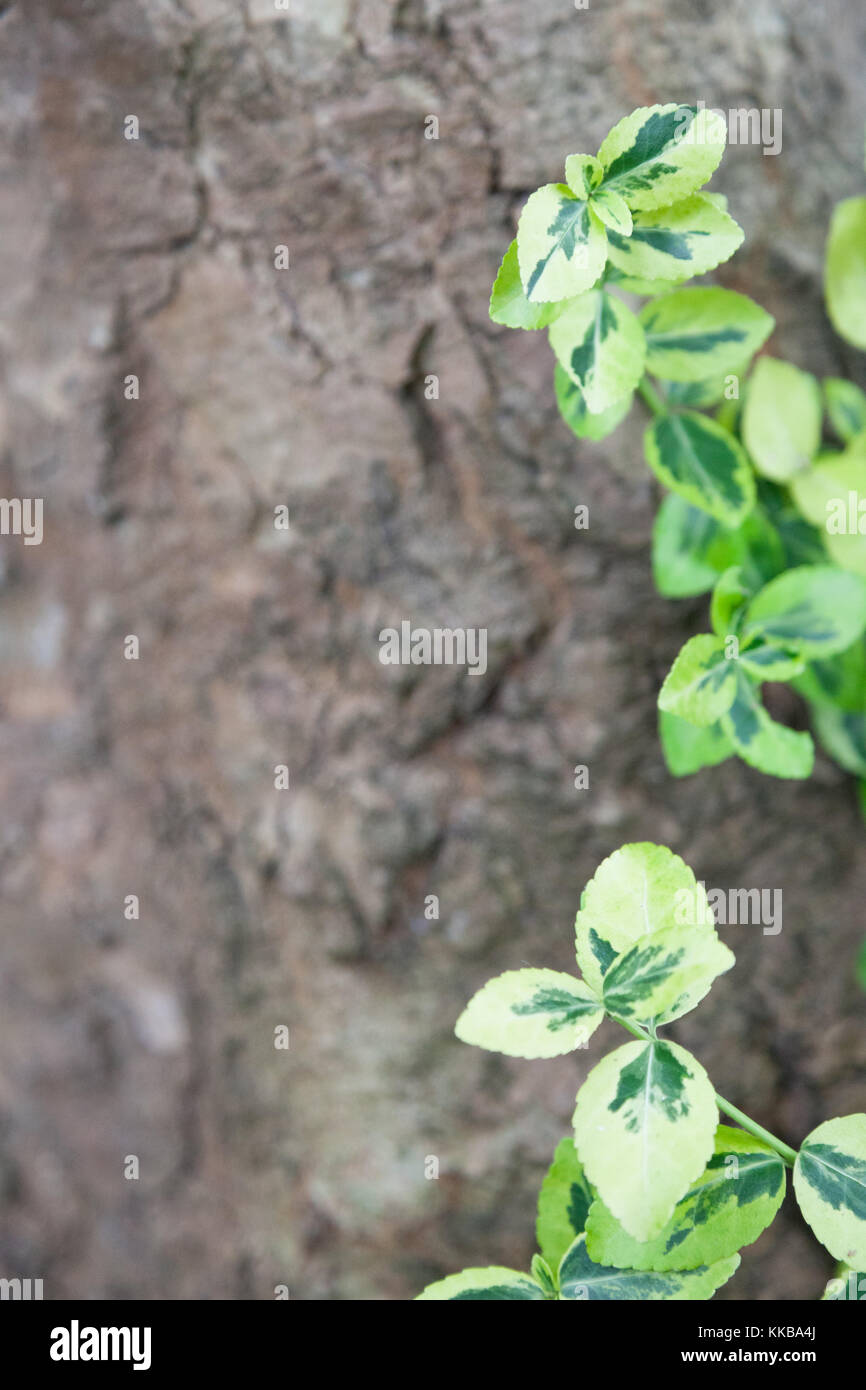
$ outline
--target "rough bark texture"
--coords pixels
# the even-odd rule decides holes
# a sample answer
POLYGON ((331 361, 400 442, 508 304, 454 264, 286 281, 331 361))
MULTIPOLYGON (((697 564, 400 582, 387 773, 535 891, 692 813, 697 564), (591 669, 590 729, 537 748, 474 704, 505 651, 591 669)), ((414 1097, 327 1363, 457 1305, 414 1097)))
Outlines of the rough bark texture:
MULTIPOLYGON (((0 1177, 5 1200, 0 1275, 44 1277, 46 1297, 260 1298, 407 1299, 430 1279, 468 1264, 528 1262, 538 1184, 556 1141, 567 1132, 577 1084, 615 1032, 558 1062, 513 1062, 463 1047, 451 1034, 461 1004, 489 974, 526 963, 570 969, 572 921, 582 883, 617 844, 649 837, 680 851, 710 885, 782 888, 784 931, 728 927, 739 965, 673 1035, 696 1050, 721 1091, 793 1142, 827 1116, 863 1108, 866 1029, 850 963, 863 932, 866 856, 850 783, 825 761, 805 786, 769 780, 737 763, 677 783, 665 773, 655 733, 655 691, 683 637, 703 624, 704 603, 670 604, 651 590, 648 537, 657 500, 641 458, 639 411, 608 444, 579 446, 557 419, 545 336, 496 330, 486 318, 489 287, 524 197, 635 105, 674 98, 783 109, 783 154, 732 146, 717 179, 748 237, 718 281, 751 293, 778 317, 771 349, 816 372, 863 372, 826 323, 819 283, 830 204, 862 187, 864 12, 857 0, 595 1, 583 12, 564 0, 291 0, 288 16, 266 0, 22 0, 1 6, 3 495, 45 497, 44 544, 4 538, 0 631, 3 949, 0 1177), (456 668, 383 668, 378 630, 406 619, 432 626, 487 626, 491 661, 483 679, 456 668), (574 764, 590 766, 590 791, 573 790, 574 764), (576 503, 590 505, 590 531, 573 530, 576 503), (291 507, 288 535, 272 525, 277 505, 291 507), (140 921, 124 920, 126 895, 140 895, 140 921), (290 767, 290 791, 274 790, 275 765, 290 767), (439 921, 424 918, 426 895, 440 897, 439 921), (275 1050, 274 1028, 286 1024, 291 1048, 275 1050), (138 116, 140 139, 123 138, 126 116, 138 116), (126 636, 139 637, 140 659, 124 659, 126 636), (439 140, 424 139, 426 116, 439 117, 439 140), (140 399, 124 398, 127 375, 139 376, 140 399), (439 1180, 425 1179, 425 1156, 439 1157, 439 1180)), ((816 1298, 832 1268, 788 1201, 783 1218, 747 1255, 724 1298, 816 1298)))

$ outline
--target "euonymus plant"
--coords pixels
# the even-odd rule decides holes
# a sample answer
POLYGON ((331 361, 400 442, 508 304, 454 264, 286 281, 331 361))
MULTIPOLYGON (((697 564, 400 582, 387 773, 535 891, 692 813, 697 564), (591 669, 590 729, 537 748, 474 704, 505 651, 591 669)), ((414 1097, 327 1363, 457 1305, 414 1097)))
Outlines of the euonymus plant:
MULTIPOLYGON (((596 155, 568 156, 564 183, 546 184, 529 197, 492 289, 490 318, 515 329, 546 329, 556 359, 554 387, 561 415, 577 436, 599 440, 618 427, 638 391, 652 413, 643 444, 648 467, 668 490, 652 534, 656 586, 668 597, 684 597, 712 591, 711 632, 688 641, 664 684, 659 700, 661 737, 669 770, 681 776, 737 755, 764 773, 787 778, 808 778, 814 762, 813 739, 772 719, 760 691, 765 682, 789 682, 809 703, 813 730, 828 753, 847 770, 866 780, 866 394, 849 380, 816 378, 776 357, 761 356, 739 396, 744 374, 775 326, 772 317, 745 295, 714 286, 682 287, 684 281, 712 270, 735 253, 744 236, 720 195, 701 191, 723 156, 727 125, 719 114, 683 104, 639 108, 611 129, 596 155)), ((826 264, 826 304, 835 327, 851 344, 866 349, 866 197, 840 203, 833 215, 826 264)))
POLYGON ((716 977, 734 965, 733 953, 719 940, 704 890, 684 862, 665 847, 641 843, 623 846, 603 862, 583 893, 576 921, 576 956, 582 977, 536 967, 510 971, 490 981, 472 998, 455 1027, 461 1040, 514 1057, 547 1058, 582 1048, 606 1016, 634 1037, 595 1064, 577 1094, 573 1139, 562 1140, 540 1193, 537 1228, 539 1250, 528 1274, 501 1267, 470 1268, 430 1285, 418 1297, 424 1300, 706 1300, 737 1270, 739 1253, 771 1223, 783 1200, 789 1168, 800 1209, 818 1239, 842 1265, 826 1296, 857 1299, 866 1293, 866 1276, 848 1273, 866 1270, 866 1113, 822 1122, 795 1151, 717 1094, 701 1063, 688 1051, 659 1032, 700 1003, 716 977), (721 1110, 737 1127, 718 1123, 721 1110))

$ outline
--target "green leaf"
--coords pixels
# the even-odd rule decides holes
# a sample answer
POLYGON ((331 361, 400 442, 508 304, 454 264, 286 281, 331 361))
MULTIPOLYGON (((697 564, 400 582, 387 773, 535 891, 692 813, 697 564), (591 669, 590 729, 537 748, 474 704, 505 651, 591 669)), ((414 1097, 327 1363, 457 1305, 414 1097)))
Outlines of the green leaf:
POLYGON ((597 155, 605 170, 603 186, 618 192, 633 210, 645 210, 673 204, 693 193, 709 179, 721 160, 727 137, 726 121, 710 110, 671 103, 637 109, 615 125, 604 140, 597 155))
POLYGON ((594 156, 582 154, 575 154, 567 157, 565 163, 566 183, 576 197, 586 202, 603 177, 603 168, 599 160, 594 156))
POLYGON ((737 374, 769 336, 774 326, 773 317, 746 296, 727 289, 698 287, 673 291, 643 306, 639 316, 647 338, 647 371, 666 379, 683 382, 696 382, 718 375, 737 374))
POLYGON ((610 407, 598 413, 593 413, 587 409, 582 390, 570 377, 561 365, 556 362, 554 379, 556 400, 563 419, 577 437, 598 440, 604 439, 616 429, 631 409, 634 394, 627 394, 610 407))
POLYGON ((759 473, 775 481, 787 481, 807 466, 819 448, 823 410, 819 383, 813 376, 786 362, 766 356, 759 359, 749 380, 743 412, 742 437, 759 473))
POLYGON ((536 1254, 532 1257, 531 1266, 531 1275, 543 1290, 548 1299, 558 1299, 558 1288, 556 1278, 547 1261, 540 1254, 536 1254))
MULTIPOLYGON (((655 297, 670 292, 672 285, 671 280, 652 280, 641 277, 627 275, 621 271, 608 259, 604 280, 605 284, 616 286, 625 292, 644 297, 655 297)), ((684 273, 683 279, 688 278, 688 274, 684 273)))
POLYGON ((815 565, 792 569, 770 581, 749 604, 743 624, 743 638, 756 636, 807 657, 824 658, 845 650, 861 636, 866 628, 866 582, 858 576, 828 565, 815 565))
POLYGON ((725 639, 728 635, 738 633, 745 605, 750 596, 751 592, 739 567, 731 567, 720 576, 714 587, 710 609, 711 625, 716 636, 725 639))
POLYGON ((668 494, 664 498, 655 519, 653 530, 653 570, 656 587, 666 597, 684 597, 702 593, 712 588, 720 574, 733 565, 741 568, 746 585, 752 590, 760 588, 785 567, 784 550, 778 533, 761 508, 756 507, 737 528, 725 527, 705 512, 693 507, 675 494, 668 494))
POLYGON ((838 378, 826 378, 823 383, 825 403, 830 420, 834 430, 841 440, 848 442, 866 429, 866 392, 850 381, 838 378))
POLYGON ((825 295, 828 314, 838 333, 849 342, 860 349, 866 349, 866 197, 853 197, 837 204, 832 215, 825 262, 825 295))
MULTIPOLYGON (((654 418, 647 428, 644 438, 644 451, 648 465, 663 484, 692 504, 729 526, 736 526, 753 507, 755 499, 754 476, 745 453, 733 435, 712 420, 692 411, 676 415, 665 415, 654 418)), ((559 327, 554 324, 551 334, 559 327)))
POLYGON ((539 1194, 536 1236, 540 1251, 551 1267, 557 1269, 562 1256, 577 1236, 583 1232, 594 1194, 585 1176, 571 1137, 563 1139, 557 1147, 552 1164, 544 1180, 539 1194))
POLYGON ((702 727, 716 723, 729 708, 735 696, 737 683, 736 666, 725 655, 724 639, 714 635, 702 634, 689 639, 678 655, 662 686, 658 699, 659 708, 702 727))
MULTIPOLYGON (((724 528, 705 512, 693 507, 676 494, 670 492, 663 499, 653 525, 652 565, 655 586, 664 597, 674 598, 692 596, 706 592, 715 583, 719 570, 710 555, 722 536, 736 534, 724 528)), ((733 561, 726 556, 723 568, 733 561)))
POLYGON ((549 330, 550 344, 559 362, 572 380, 581 387, 587 408, 594 413, 605 411, 631 393, 643 375, 645 350, 644 336, 637 319, 625 305, 605 291, 596 290, 577 299, 566 308, 549 330))
POLYGON ((530 968, 507 972, 489 981, 470 1001, 458 1020, 454 1031, 462 1041, 510 1056, 528 1058, 545 1058, 564 1054, 577 1048, 591 1036, 603 1016, 602 1007, 584 982, 564 973, 545 969, 530 968))
MULTIPOLYGON (((729 378, 742 376, 744 368, 740 366, 730 374, 692 382, 665 381, 665 398, 670 405, 697 408, 707 407, 719 403, 732 383, 729 378)), ((731 396, 730 403, 736 404, 735 398, 731 396)), ((725 428, 731 428, 726 423, 725 428)))
POLYGON ((494 1266, 486 1268, 470 1268, 429 1285, 417 1297, 415 1301, 501 1301, 505 1300, 536 1301, 545 1299, 547 1295, 537 1282, 528 1275, 503 1267, 494 1266))
POLYGON ((828 553, 840 566, 855 573, 866 576, 866 451, 858 436, 844 452, 820 456, 812 466, 791 480, 791 491, 798 506, 805 517, 820 529, 828 553))
POLYGON ((591 206, 608 230, 616 234, 620 239, 632 235, 633 221, 631 211, 622 197, 612 189, 603 187, 592 196, 591 206))
POLYGON ((859 442, 855 442, 843 451, 824 453, 813 461, 812 465, 799 473, 790 482, 791 492, 804 517, 814 525, 826 532, 830 515, 841 512, 841 521, 849 521, 848 511, 849 493, 856 493, 855 503, 851 517, 854 532, 858 531, 860 513, 859 500, 866 495, 866 455, 862 452, 859 442))
POLYGON ((822 747, 845 770, 861 778, 866 777, 866 714, 861 710, 857 712, 847 712, 828 705, 814 705, 812 709, 812 721, 815 732, 822 747))
POLYGON ((760 700, 756 687, 746 675, 740 675, 736 697, 730 709, 721 719, 721 727, 733 746, 734 750, 745 762, 766 774, 789 779, 804 779, 811 775, 814 762, 814 747, 810 734, 797 732, 772 720, 760 700))
POLYGON ((857 981, 861 988, 866 992, 866 940, 864 940, 858 953, 855 974, 857 981))
POLYGON ((600 994, 605 973, 618 957, 651 933, 680 922, 676 912, 685 899, 695 904, 697 917, 707 921, 712 920, 708 902, 692 871, 681 858, 665 847, 645 842, 624 845, 604 860, 585 888, 575 923, 577 959, 588 985, 600 994))
POLYGON ((740 667, 757 683, 790 681, 804 672, 806 663, 803 658, 777 645, 759 642, 740 650, 739 657, 740 667))
POLYGON ((517 241, 513 240, 502 262, 492 289, 489 311, 490 318, 495 322, 516 329, 536 330, 549 326, 564 307, 561 303, 532 304, 525 296, 520 278, 517 253, 517 241))
POLYGON ((718 1262, 753 1242, 773 1220, 785 1195, 785 1166, 778 1154, 744 1132, 721 1124, 716 1131, 714 1153, 707 1166, 678 1203, 664 1229, 651 1241, 642 1244, 628 1234, 600 1199, 592 1204, 586 1229, 587 1251, 597 1263, 643 1270, 688 1270, 718 1262))
POLYGON ((735 750, 719 724, 704 728, 699 728, 661 710, 659 716, 659 731, 665 760, 669 771, 675 776, 687 776, 705 767, 716 766, 731 756, 735 750))
POLYGON ((862 711, 866 705, 866 643, 861 639, 843 652, 825 660, 811 662, 803 674, 795 683, 795 689, 813 704, 834 706, 841 710, 854 713, 862 711))
POLYGON ((854 1114, 824 1122, 810 1134, 801 1146, 794 1168, 794 1188, 801 1211, 818 1239, 836 1259, 857 1269, 866 1268, 866 1114, 854 1114))
POLYGON ((666 1041, 628 1043, 608 1055, 592 1070, 578 1093, 574 1119, 576 1148, 587 1175, 608 1208, 635 1239, 647 1242, 663 1229, 677 1203, 711 1158, 718 1118, 713 1088, 703 1068, 684 1048, 666 1041))
POLYGON ((646 936, 616 959, 604 976, 604 1001, 607 1012, 616 1017, 643 1023, 669 1023, 692 1009, 706 995, 716 977, 734 965, 734 955, 718 938, 713 927, 688 924, 668 927, 646 936))
POLYGON ((607 240, 603 225, 586 202, 579 199, 564 184, 547 184, 535 191, 527 201, 519 219, 517 236, 518 258, 521 280, 527 299, 533 303, 563 300, 580 294, 590 288, 602 273, 607 256, 607 240))
MULTIPOLYGON (((677 281, 707 272, 730 258, 743 241, 743 231, 731 217, 703 194, 695 194, 676 205, 634 214, 632 229, 626 233, 608 221, 609 259, 627 275, 650 280, 677 281)), ((603 186, 592 202, 595 206, 605 190, 603 186)))
POLYGON ((735 1255, 710 1266, 675 1272, 640 1271, 635 1269, 607 1267, 592 1260, 588 1254, 584 1237, 580 1236, 566 1253, 559 1268, 560 1300, 606 1301, 621 1300, 637 1301, 658 1300, 677 1301, 709 1300, 715 1291, 733 1275, 739 1264, 739 1257, 735 1255))
POLYGON ((826 550, 820 533, 804 519, 794 504, 787 489, 760 477, 758 481, 758 494, 760 503, 778 534, 783 548, 784 567, 792 568, 800 565, 826 562, 826 550))

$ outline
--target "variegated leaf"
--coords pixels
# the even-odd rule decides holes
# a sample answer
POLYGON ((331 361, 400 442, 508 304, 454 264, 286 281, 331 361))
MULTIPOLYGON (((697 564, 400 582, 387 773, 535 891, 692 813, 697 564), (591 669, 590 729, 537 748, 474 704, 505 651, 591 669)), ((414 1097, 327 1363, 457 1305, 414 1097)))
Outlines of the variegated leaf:
POLYGON ((674 204, 695 192, 709 179, 721 160, 727 137, 726 122, 714 111, 674 103, 637 109, 616 124, 602 143, 598 156, 604 168, 603 185, 620 194, 632 210, 646 210, 674 204))
POLYGON ((738 634, 747 602, 751 596, 751 591, 739 566, 732 566, 720 575, 713 589, 710 608, 711 626, 717 637, 725 638, 731 634, 738 634))
POLYGON ((805 669, 805 659, 776 644, 761 642, 740 649, 739 658, 740 667, 756 682, 788 682, 801 675, 805 669))
POLYGON ((770 335, 774 325, 774 319, 750 298, 731 290, 713 287, 697 287, 670 291, 644 306, 639 315, 647 340, 647 370, 666 380, 682 382, 700 382, 712 377, 738 373, 770 335))
POLYGON ((825 658, 845 650, 861 636, 866 628, 866 579, 828 565, 798 566, 770 581, 749 604, 743 623, 743 638, 758 637, 767 642, 775 643, 808 658, 825 658))
POLYGON ((794 1188, 801 1211, 818 1239, 835 1258, 857 1269, 866 1268, 866 1115, 860 1113, 825 1121, 813 1131, 801 1145, 794 1168, 794 1188))
POLYGON ((788 779, 804 779, 810 776, 814 765, 814 747, 810 734, 795 731, 773 720, 761 702, 757 686, 744 674, 740 674, 736 696, 730 709, 720 720, 721 728, 736 752, 745 762, 766 774, 788 779))
POLYGON ((597 413, 588 410, 581 388, 575 383, 558 361, 555 365, 555 394, 561 417, 577 437, 598 440, 604 439, 616 429, 630 411, 633 401, 633 394, 627 394, 607 409, 597 413))
POLYGON ((593 1261, 644 1270, 688 1270, 720 1261, 754 1241, 773 1220, 785 1195, 785 1165, 777 1153, 743 1131, 721 1124, 717 1130, 713 1155, 705 1169, 679 1201, 660 1235, 643 1244, 628 1234, 600 1199, 592 1204, 586 1227, 586 1242, 593 1261))
POLYGON ((658 591, 668 597, 683 597, 704 593, 713 587, 721 573, 732 566, 739 567, 749 588, 756 591, 786 567, 785 555, 780 536, 762 508, 758 506, 735 528, 727 527, 672 492, 663 499, 653 526, 653 574, 658 591))
POLYGON ((836 708, 844 712, 857 713, 863 710, 863 693, 866 688, 866 640, 859 641, 835 656, 824 660, 811 661, 803 675, 796 680, 795 687, 811 704, 836 708))
MULTIPOLYGON (((753 471, 740 444, 731 433, 713 420, 690 410, 678 414, 656 416, 649 424, 644 435, 644 450, 647 463, 662 483, 691 504, 700 508, 728 526, 737 526, 753 507, 756 495, 753 471)), ((549 331, 555 332, 558 324, 549 331)))
POLYGON ((493 286, 488 314, 492 321, 513 328, 536 330, 549 326, 563 309, 565 303, 531 303, 524 293, 519 271, 516 240, 513 240, 505 255, 493 286))
MULTIPOLYGON (((676 281, 706 273, 731 257, 742 242, 744 233, 734 220, 705 195, 695 194, 676 205, 634 214, 631 231, 626 233, 608 221, 609 260, 627 275, 650 280, 676 281)), ((603 186, 593 201, 596 206, 605 190, 603 186)))
POLYGON ((528 1275, 503 1267, 471 1268, 447 1277, 428 1286, 418 1295, 415 1301, 540 1301, 549 1296, 534 1279, 528 1275))
POLYGON ((589 289, 601 275, 607 256, 607 239, 603 225, 586 201, 578 199, 565 184, 549 184, 543 186, 530 196, 520 216, 517 235, 518 258, 521 280, 527 299, 532 303, 563 300, 576 296, 589 289))
POLYGON ((718 1116, 713 1088, 703 1068, 685 1049, 669 1042, 629 1043, 606 1056, 590 1073, 579 1092, 574 1116, 575 1144, 587 1175, 610 1210, 633 1238, 644 1242, 660 1234, 678 1201, 703 1170, 712 1155, 718 1116))
POLYGON ((832 425, 839 438, 847 442, 866 430, 866 393, 854 383, 842 378, 828 378, 823 381, 823 388, 826 407, 832 425))
POLYGON ((587 1252, 585 1238, 581 1235, 564 1255, 559 1271, 560 1299, 580 1301, 658 1301, 709 1300, 717 1289, 731 1277, 740 1264, 737 1254, 712 1265, 683 1271, 667 1272, 609 1267, 593 1261, 587 1252))
POLYGON ((537 1243, 542 1254, 553 1269, 557 1268, 562 1256, 577 1236, 584 1232, 587 1216, 595 1195, 584 1173, 575 1149, 573 1139, 569 1137, 563 1139, 557 1147, 552 1164, 543 1182, 539 1195, 536 1228, 537 1243))
POLYGON ((620 241, 630 236, 633 228, 632 214, 625 200, 611 188, 602 187, 591 197, 591 205, 608 230, 609 238, 611 232, 615 233, 620 241))
POLYGON ((603 168, 599 160, 594 156, 582 154, 574 154, 567 157, 565 163, 566 183, 577 198, 587 201, 603 177, 603 168))
POLYGON ((683 904, 688 903, 694 906, 694 920, 711 923, 713 918, 703 890, 689 867, 666 847, 646 842, 623 845, 603 861, 584 890, 575 923, 577 960, 588 985, 600 994, 605 974, 617 957, 650 934, 668 926, 681 924, 683 904))
POLYGON ((659 708, 684 719, 693 724, 704 727, 715 723, 729 708, 735 696, 737 680, 735 664, 726 657, 724 641, 719 636, 702 634, 689 639, 678 655, 662 686, 658 699, 659 708))
POLYGON ((822 747, 845 770, 861 778, 866 778, 866 714, 862 709, 856 712, 842 710, 830 705, 819 705, 812 708, 812 721, 815 732, 822 747))
POLYGON ((563 973, 545 969, 529 968, 505 973, 489 981, 470 1001, 458 1020, 455 1029, 456 1035, 464 1042, 515 1057, 534 1058, 552 1057, 572 1051, 589 1038, 603 1017, 603 1009, 584 981, 563 973))
MULTIPOLYGON (((615 286, 626 292, 643 297, 656 297, 670 292, 673 283, 669 280, 652 280, 641 277, 628 275, 621 271, 609 260, 605 272, 604 283, 609 286, 615 286)), ((688 274, 684 273, 683 279, 688 278, 688 274)))
POLYGON ((645 347, 643 333, 636 317, 624 304, 605 291, 596 289, 570 303, 549 330, 549 341, 558 361, 569 376, 582 390, 587 407, 592 413, 599 413, 613 406, 636 387, 644 371, 645 347))
POLYGON ((692 725, 670 714, 659 711, 659 732, 666 764, 672 775, 679 777, 690 775, 706 767, 716 766, 734 754, 734 748, 718 723, 703 729, 692 725))
POLYGON ((604 1004, 608 1013, 618 1018, 644 1023, 666 1024, 694 1008, 707 993, 716 977, 734 965, 734 954, 718 939, 714 927, 683 924, 665 928, 645 937, 616 959, 604 976, 604 1004))

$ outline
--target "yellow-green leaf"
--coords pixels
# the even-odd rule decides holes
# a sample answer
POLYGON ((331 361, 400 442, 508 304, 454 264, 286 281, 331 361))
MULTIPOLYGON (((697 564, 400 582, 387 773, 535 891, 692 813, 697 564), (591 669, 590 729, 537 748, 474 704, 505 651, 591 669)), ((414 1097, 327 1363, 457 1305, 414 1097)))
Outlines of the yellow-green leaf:
POLYGON ((640 1241, 647 1241, 660 1234, 678 1202, 705 1167, 713 1152, 718 1116, 713 1088, 702 1066, 683 1048, 670 1042, 652 1041, 628 1043, 607 1056, 591 1071, 578 1094, 574 1118, 576 1148, 587 1175, 604 1202, 627 1232, 640 1241))
POLYGON ((697 882, 691 869, 667 847, 641 841, 622 846, 602 862, 585 889, 575 923, 577 959, 588 985, 600 994, 605 973, 619 956, 648 935, 669 926, 681 924, 683 903, 694 904, 694 920, 710 924, 714 920, 703 889, 697 882))
POLYGON ((856 1269, 866 1268, 866 1114, 858 1113, 824 1122, 811 1132, 800 1148, 794 1168, 794 1188, 801 1211, 818 1239, 835 1258, 856 1269))
POLYGON ((628 1234, 600 1199, 592 1203, 586 1225, 587 1248, 592 1258, 600 1263, 637 1269, 688 1270, 724 1259, 754 1241, 773 1220, 785 1195, 785 1165, 777 1153, 743 1131, 719 1124, 712 1159, 677 1204, 663 1231, 650 1242, 640 1243, 628 1234))
POLYGON ((594 413, 604 412, 630 394, 639 382, 644 370, 645 346, 643 332, 635 315, 621 302, 605 291, 595 290, 580 297, 566 307, 549 330, 549 341, 558 361, 568 375, 581 389, 588 409, 594 413))
POLYGON ((639 316, 647 341, 647 370, 667 380, 684 383, 694 383, 738 373, 769 337, 774 325, 773 317, 746 295, 716 287, 693 287, 671 291, 643 306, 639 316))
POLYGON ((663 684, 658 698, 659 708, 682 718, 693 724, 704 727, 715 723, 729 708, 735 696, 737 679, 735 665, 726 657, 724 641, 720 637, 709 634, 701 634, 690 639, 680 651, 663 684))
POLYGON ((743 441, 759 473, 776 482, 786 482, 808 466, 820 446, 823 407, 819 383, 812 375, 784 361, 766 356, 759 359, 749 380, 743 413, 742 430, 743 441))
POLYGON ((576 198, 566 184, 549 184, 543 186, 530 196, 520 216, 517 235, 518 261, 522 283, 527 299, 532 303, 563 300, 580 294, 590 288, 601 275, 607 256, 607 239, 603 225, 586 201, 576 198))
POLYGON ((661 1301, 697 1301, 710 1299, 715 1291, 732 1276, 739 1264, 739 1256, 735 1255, 711 1265, 682 1271, 661 1272, 604 1266, 593 1261, 588 1253, 584 1236, 580 1236, 566 1253, 559 1268, 560 1299, 579 1301, 661 1301))
POLYGON ((825 291, 828 314, 836 330, 849 342, 861 349, 866 349, 866 197, 854 197, 838 203, 833 211, 827 247, 825 269, 825 291))
POLYGON ((553 1269, 557 1268, 563 1255, 577 1236, 583 1232, 590 1207, 594 1199, 594 1193, 583 1171, 571 1137, 562 1140, 557 1147, 552 1164, 543 1182, 539 1195, 536 1228, 536 1238, 541 1253, 553 1269))
POLYGON ((505 973, 489 981, 471 1000, 459 1018, 455 1028, 456 1035, 464 1042, 511 1056, 529 1058, 553 1057, 575 1050, 591 1036, 603 1016, 603 1009, 585 982, 562 972, 536 968, 528 968, 505 973))
MULTIPOLYGON (((730 258, 742 242, 744 233, 734 220, 704 194, 694 194, 673 206, 635 213, 628 232, 608 220, 609 256, 612 263, 629 276, 651 280, 677 281, 707 272, 730 258)), ((605 190, 604 184, 592 201, 598 205, 605 190)))
POLYGON ((605 169, 603 185, 622 195, 632 210, 645 210, 671 205, 694 193, 709 179, 721 160, 727 137, 726 121, 714 111, 673 103, 637 109, 616 124, 602 143, 597 156, 605 169))

